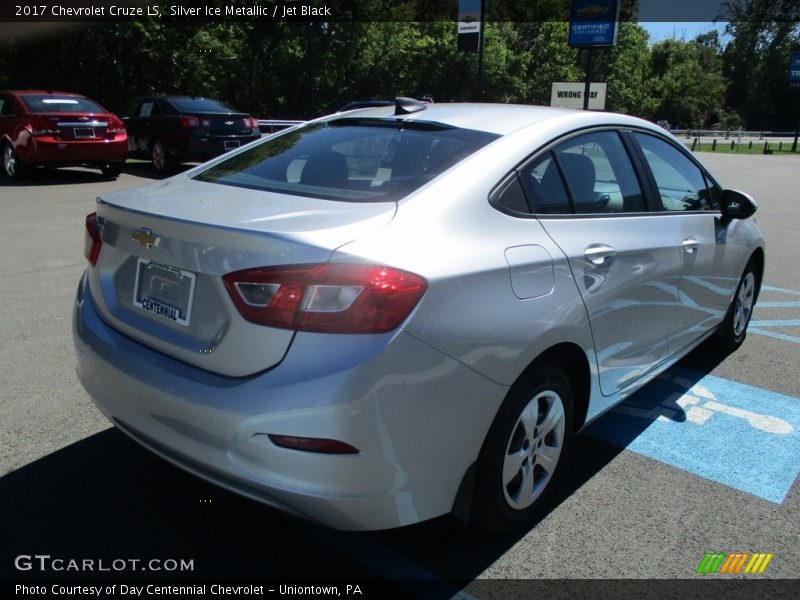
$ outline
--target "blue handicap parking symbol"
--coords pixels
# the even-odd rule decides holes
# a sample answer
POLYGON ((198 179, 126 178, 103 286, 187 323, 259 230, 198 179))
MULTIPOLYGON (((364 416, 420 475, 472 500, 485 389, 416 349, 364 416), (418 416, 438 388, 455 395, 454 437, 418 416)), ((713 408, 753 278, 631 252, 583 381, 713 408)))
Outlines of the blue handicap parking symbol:
POLYGON ((587 433, 591 436, 728 486, 760 497, 775 503, 783 501, 800 471, 800 399, 682 368, 672 368, 587 427, 587 433))

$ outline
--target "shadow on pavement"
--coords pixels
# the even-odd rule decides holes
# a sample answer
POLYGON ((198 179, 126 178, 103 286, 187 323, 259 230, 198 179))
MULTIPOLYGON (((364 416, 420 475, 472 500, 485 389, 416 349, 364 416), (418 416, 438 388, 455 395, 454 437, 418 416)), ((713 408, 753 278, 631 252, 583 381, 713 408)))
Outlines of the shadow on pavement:
POLYGON ((126 163, 125 172, 131 175, 145 179, 156 180, 162 180, 195 167, 198 163, 185 164, 179 165, 167 172, 157 172, 150 162, 130 162, 126 163))
POLYGON ((116 178, 107 177, 101 173, 99 169, 81 168, 62 168, 56 169, 36 168, 28 171, 18 179, 11 179, 6 176, 0 176, 0 187, 50 186, 82 184, 111 181, 116 178))
POLYGON ((140 447, 113 428, 76 443, 0 478, 0 519, 3 542, 0 552, 0 578, 94 578, 98 577, 243 578, 375 577, 352 561, 341 560, 293 518, 256 503, 228 493, 180 471, 140 447), (130 571, 103 573, 17 571, 14 566, 15 556, 37 554, 68 559, 103 559, 108 564, 115 559, 182 559, 195 561, 193 572, 142 572, 130 571))

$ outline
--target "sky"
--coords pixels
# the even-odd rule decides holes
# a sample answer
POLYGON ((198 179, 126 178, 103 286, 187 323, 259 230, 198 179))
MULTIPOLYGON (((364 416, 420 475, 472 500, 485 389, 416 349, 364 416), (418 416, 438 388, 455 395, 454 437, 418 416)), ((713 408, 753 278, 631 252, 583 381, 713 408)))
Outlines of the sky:
POLYGON ((670 38, 690 40, 695 38, 698 34, 705 33, 716 29, 722 34, 725 28, 725 23, 701 22, 640 22, 639 25, 645 28, 649 32, 651 44, 670 38))

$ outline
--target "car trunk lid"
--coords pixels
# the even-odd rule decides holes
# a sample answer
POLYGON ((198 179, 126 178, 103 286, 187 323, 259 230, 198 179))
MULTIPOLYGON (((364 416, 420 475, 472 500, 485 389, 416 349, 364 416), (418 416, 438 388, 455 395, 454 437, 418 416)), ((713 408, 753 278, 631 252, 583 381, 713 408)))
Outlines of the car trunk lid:
POLYGON ((113 327, 144 344, 178 360, 227 376, 246 376, 270 368, 282 360, 295 333, 291 330, 255 325, 245 320, 234 306, 221 276, 242 269, 273 266, 326 263, 336 248, 388 223, 395 213, 396 203, 346 203, 255 191, 199 182, 180 176, 146 188, 109 194, 98 200, 97 212, 103 244, 96 267, 90 270, 90 286, 102 317, 113 327))
POLYGON ((38 128, 47 129, 54 133, 61 139, 67 141, 104 139, 109 129, 109 119, 107 115, 88 115, 84 113, 54 113, 50 114, 37 114, 38 128))
POLYGON ((220 113, 198 113, 197 116, 203 129, 206 129, 209 135, 214 136, 248 135, 252 133, 252 128, 248 126, 246 120, 249 119, 249 115, 242 113, 218 114, 220 113))

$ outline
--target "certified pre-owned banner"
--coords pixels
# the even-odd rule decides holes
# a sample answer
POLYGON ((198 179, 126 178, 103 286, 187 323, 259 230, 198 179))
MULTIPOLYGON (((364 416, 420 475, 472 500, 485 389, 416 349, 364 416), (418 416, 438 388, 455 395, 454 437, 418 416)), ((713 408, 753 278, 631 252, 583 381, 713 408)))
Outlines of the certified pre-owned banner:
POLYGON ((569 45, 573 47, 599 47, 616 45, 617 39, 617 25, 619 18, 620 4, 618 0, 572 0, 570 14, 569 45))

